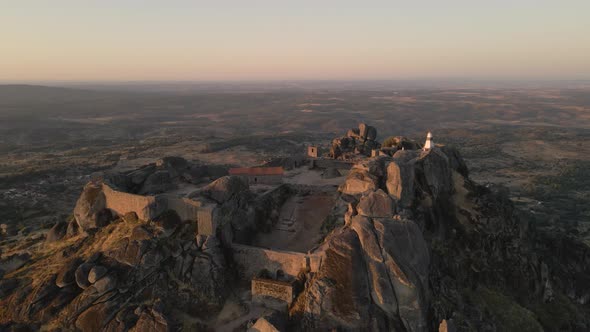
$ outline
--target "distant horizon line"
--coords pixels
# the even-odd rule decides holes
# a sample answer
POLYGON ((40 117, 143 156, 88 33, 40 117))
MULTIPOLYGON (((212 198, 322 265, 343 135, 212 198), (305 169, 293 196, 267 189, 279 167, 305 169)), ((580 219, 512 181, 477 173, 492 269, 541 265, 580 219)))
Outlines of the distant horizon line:
POLYGON ((410 78, 388 79, 229 79, 217 80, 213 79, 203 80, 197 80, 150 79, 144 80, 137 80, 133 79, 125 80, 104 80, 100 79, 94 80, 67 80, 69 79, 32 80, 0 79, 0 84, 5 85, 15 84, 24 85, 34 85, 43 83, 96 84, 96 83, 109 84, 148 84, 171 83, 193 83, 197 84, 202 83, 257 83, 280 82, 288 83, 305 82, 334 83, 343 82, 347 83, 380 82, 522 82, 533 83, 556 82, 590 82, 590 78, 546 78, 542 79, 524 78, 456 78, 450 77, 448 78, 410 78))

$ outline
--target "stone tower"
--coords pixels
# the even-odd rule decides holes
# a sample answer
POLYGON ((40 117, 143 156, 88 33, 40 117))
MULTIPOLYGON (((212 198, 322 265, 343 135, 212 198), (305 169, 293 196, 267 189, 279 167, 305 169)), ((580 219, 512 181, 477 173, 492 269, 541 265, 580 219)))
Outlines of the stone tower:
POLYGON ((423 150, 426 151, 427 151, 433 148, 434 147, 434 143, 432 137, 433 137, 431 132, 428 132, 425 144, 423 150))
POLYGON ((317 146, 308 146, 307 155, 308 157, 317 158, 319 157, 319 153, 320 154, 317 146))

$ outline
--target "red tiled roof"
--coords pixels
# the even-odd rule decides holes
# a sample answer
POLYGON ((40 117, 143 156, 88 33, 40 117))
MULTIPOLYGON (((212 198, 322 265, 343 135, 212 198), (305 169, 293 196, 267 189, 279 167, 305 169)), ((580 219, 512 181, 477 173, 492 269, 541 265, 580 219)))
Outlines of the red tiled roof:
POLYGON ((283 175, 284 172, 283 167, 254 167, 252 168, 232 168, 228 171, 230 175, 283 175))

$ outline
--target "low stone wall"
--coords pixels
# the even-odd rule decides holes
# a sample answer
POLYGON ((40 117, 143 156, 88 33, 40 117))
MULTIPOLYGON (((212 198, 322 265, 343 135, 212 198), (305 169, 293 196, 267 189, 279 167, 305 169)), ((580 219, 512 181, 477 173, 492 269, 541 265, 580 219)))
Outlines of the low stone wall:
POLYGON ((253 278, 251 284, 252 299, 256 302, 264 303, 266 298, 270 298, 285 302, 288 306, 293 300, 293 283, 268 279, 258 278, 253 278))
POLYGON ((145 220, 152 220, 166 210, 174 210, 182 220, 190 220, 198 222, 199 228, 199 233, 206 235, 215 235, 217 224, 216 220, 215 207, 210 205, 204 206, 201 202, 185 198, 181 198, 168 195, 146 196, 139 195, 118 191, 111 188, 107 185, 103 183, 102 188, 106 201, 106 207, 118 215, 123 215, 129 212, 135 212, 140 219, 145 220))
POLYGON ((322 256, 318 254, 310 254, 286 251, 273 250, 251 246, 233 243, 232 248, 234 261, 238 266, 244 278, 249 279, 257 277, 260 272, 265 269, 274 274, 280 269, 286 275, 295 277, 303 270, 309 269, 310 272, 317 272, 321 264, 322 256))
POLYGON ((158 202, 155 196, 144 196, 127 193, 114 190, 107 185, 103 183, 102 188, 106 201, 106 207, 119 215, 123 215, 129 212, 135 212, 140 219, 147 220, 152 219, 165 210, 165 207, 161 206, 162 204, 158 202))
POLYGON ((311 167, 315 167, 323 169, 331 168, 340 169, 351 169, 354 164, 354 162, 344 161, 331 159, 319 158, 317 159, 310 159, 310 165, 311 167))

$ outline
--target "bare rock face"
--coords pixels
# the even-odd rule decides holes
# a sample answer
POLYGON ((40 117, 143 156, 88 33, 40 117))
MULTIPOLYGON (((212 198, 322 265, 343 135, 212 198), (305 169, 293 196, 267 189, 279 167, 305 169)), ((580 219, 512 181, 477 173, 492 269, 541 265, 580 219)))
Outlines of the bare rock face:
POLYGON ((464 177, 469 177, 469 172, 467 167, 457 148, 449 146, 443 146, 439 148, 447 157, 449 161, 449 165, 452 169, 456 171, 464 177))
POLYGON ((139 318, 134 327, 128 330, 134 332, 166 332, 170 330, 167 319, 163 312, 162 313, 161 303, 158 304, 160 305, 156 305, 151 308, 146 308, 142 310, 138 308, 135 314, 139 314, 139 318))
POLYGON ((399 316, 408 331, 424 331, 428 330, 427 312, 430 304, 428 296, 429 292, 428 287, 430 256, 428 247, 421 230, 416 223, 410 220, 382 219, 374 219, 374 226, 379 246, 383 255, 384 263, 387 268, 388 275, 393 286, 398 304, 399 316))
POLYGON ((356 232, 361 244, 361 248, 367 269, 371 297, 375 304, 388 316, 393 317, 397 314, 398 308, 398 303, 394 289, 390 279, 381 248, 375 234, 375 230, 371 219, 361 216, 357 216, 352 219, 351 228, 356 232))
POLYGON ((325 261, 316 275, 306 286, 303 294, 292 310, 301 323, 301 330, 329 330, 339 328, 347 330, 361 330, 368 325, 373 323, 370 305, 371 301, 368 278, 366 273, 358 273, 365 270, 365 264, 361 254, 361 246, 355 232, 348 228, 334 235, 327 244, 325 261))
POLYGON ((337 327, 347 330, 381 330, 428 331, 429 290, 428 285, 430 257, 428 247, 420 229, 414 221, 390 218, 373 218, 357 215, 351 217, 350 227, 333 234, 326 242, 326 257, 316 276, 308 282, 305 290, 293 310, 303 317, 303 328, 325 330, 337 327))
POLYGON ((389 163, 387 169, 386 184, 387 192, 398 201, 402 207, 408 207, 412 204, 414 196, 415 169, 413 161, 404 162, 403 160, 396 158, 393 162, 389 163))
POLYGON ((357 207, 358 213, 359 215, 371 217, 384 218, 392 217, 395 213, 396 210, 395 203, 389 195, 379 188, 377 191, 371 192, 361 197, 361 198, 357 207))
POLYGON ((249 190, 249 184, 239 177, 235 176, 225 176, 216 180, 210 184, 205 187, 200 193, 205 196, 211 199, 220 204, 224 203, 232 198, 245 192, 249 190))
POLYGON ((83 263, 76 269, 75 274, 75 279, 77 284, 79 288, 85 289, 91 286, 91 284, 88 279, 89 274, 92 269, 95 266, 91 263, 83 263))
POLYGON ((85 231, 90 229, 94 229, 105 226, 111 221, 112 217, 111 213, 106 207, 106 200, 100 184, 90 182, 85 187, 74 208, 74 216, 77 223, 80 228, 85 231))
POLYGON ((169 171, 165 170, 158 170, 151 174, 147 177, 138 193, 141 195, 150 195, 162 193, 175 187, 172 181, 172 177, 169 171))
POLYGON ((97 282, 100 279, 107 273, 108 269, 106 267, 99 265, 97 265, 92 268, 88 274, 88 281, 93 284, 97 282))
POLYGON ((416 165, 421 168, 427 185, 430 192, 435 199, 442 195, 450 195, 453 190, 452 175, 449 160, 443 152, 436 148, 428 151, 424 151, 416 161, 416 165))
POLYGON ((156 166, 152 164, 140 168, 128 174, 128 178, 129 177, 132 184, 136 186, 140 185, 156 170, 156 166))
POLYGON ((339 191, 344 194, 353 195, 361 195, 368 192, 375 191, 378 187, 378 178, 365 170, 359 169, 353 169, 349 174, 345 182, 339 187, 339 191))

